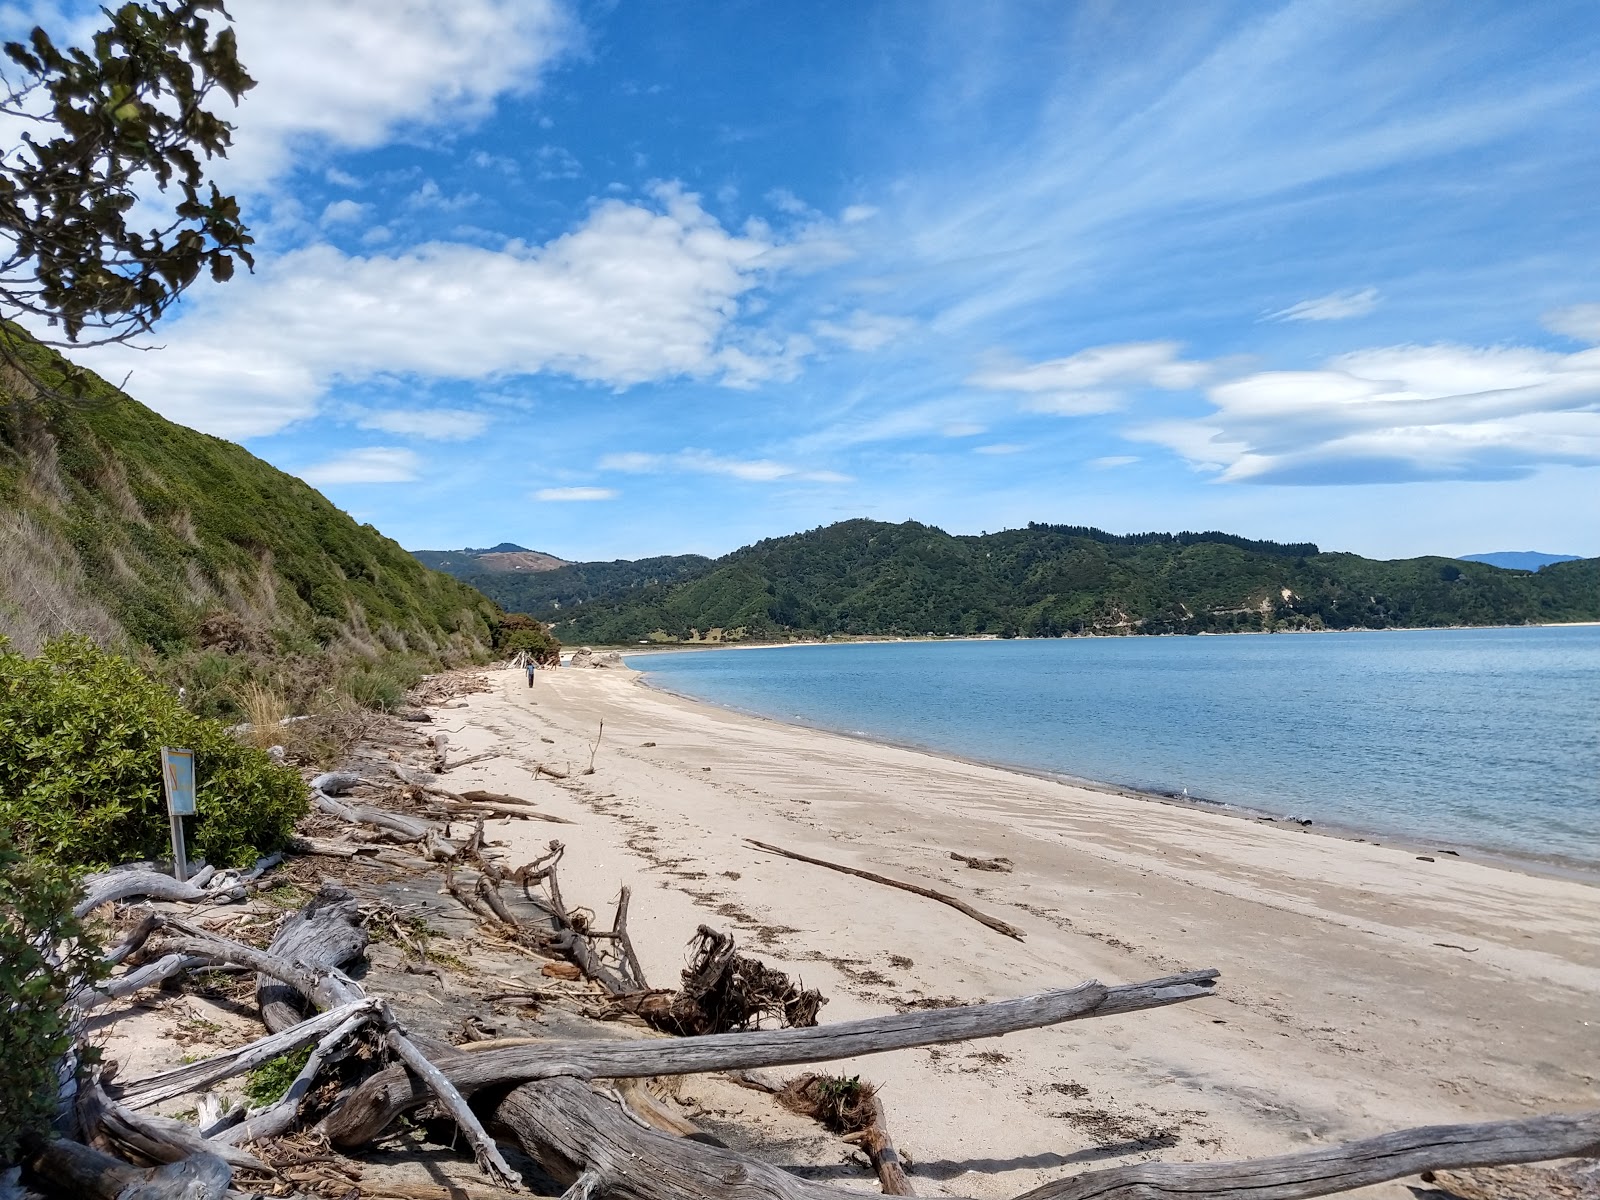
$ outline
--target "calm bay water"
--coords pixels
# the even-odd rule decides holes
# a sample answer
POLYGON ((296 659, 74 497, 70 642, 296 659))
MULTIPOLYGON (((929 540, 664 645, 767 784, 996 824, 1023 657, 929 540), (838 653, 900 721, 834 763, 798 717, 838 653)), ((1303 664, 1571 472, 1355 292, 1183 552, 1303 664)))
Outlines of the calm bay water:
POLYGON ((1412 839, 1450 841, 1504 851, 1558 856, 1600 866, 1600 627, 1398 631, 1377 633, 855 644, 634 656, 628 661, 666 689, 747 712, 1021 767, 1204 799, 1412 839))

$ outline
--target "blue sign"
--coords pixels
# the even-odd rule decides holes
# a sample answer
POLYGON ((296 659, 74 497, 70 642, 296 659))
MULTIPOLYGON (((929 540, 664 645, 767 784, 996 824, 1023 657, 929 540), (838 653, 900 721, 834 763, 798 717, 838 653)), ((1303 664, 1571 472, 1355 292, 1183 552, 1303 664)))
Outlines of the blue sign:
POLYGON ((162 747, 161 752, 162 772, 169 812, 173 816, 195 815, 196 811, 196 795, 193 751, 188 749, 175 749, 162 747))

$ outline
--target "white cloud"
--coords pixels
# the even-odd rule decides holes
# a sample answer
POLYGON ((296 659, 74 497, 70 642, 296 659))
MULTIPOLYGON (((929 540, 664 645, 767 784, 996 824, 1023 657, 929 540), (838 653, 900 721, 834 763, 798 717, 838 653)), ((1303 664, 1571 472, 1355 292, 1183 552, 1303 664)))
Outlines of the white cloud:
POLYGON ((1268 315, 1268 319, 1290 321, 1321 321, 1351 319, 1367 315, 1377 308, 1379 301, 1378 288, 1369 287, 1359 290, 1334 293, 1300 302, 1268 315))
POLYGON ((842 322, 827 320, 813 322, 812 329, 819 337, 838 342, 852 350, 864 352, 878 350, 915 327, 915 321, 904 318, 869 313, 858 309, 842 322))
POLYGON ((1319 370, 1262 372, 1216 384, 1208 392, 1214 411, 1199 420, 1156 422, 1128 431, 1130 437, 1168 446, 1200 469, 1217 472, 1222 481, 1350 483, 1428 478, 1503 478, 1523 475, 1544 462, 1600 466, 1600 349, 1564 354, 1517 346, 1482 348, 1447 344, 1370 349, 1332 358, 1319 370))
POLYGON ((487 428, 490 422, 487 414, 469 410, 441 408, 437 409, 394 410, 369 412, 360 416, 356 423, 360 428, 441 441, 464 441, 479 437, 487 428))
POLYGON ((1021 452, 1028 448, 1024 445, 1015 443, 993 443, 978 446, 974 448, 974 453, 995 456, 1009 455, 1021 452))
POLYGON ((446 194, 434 179, 427 179, 413 192, 406 199, 406 206, 415 210, 430 210, 448 213, 461 211, 477 202, 479 198, 477 194, 468 192, 452 194, 446 194))
POLYGON ((541 502, 589 502, 604 501, 616 498, 619 493, 615 489, 589 486, 573 486, 546 488, 540 489, 534 493, 534 498, 541 502))
POLYGON ((354 449, 325 462, 302 469, 298 473, 302 479, 316 487, 345 484, 410 482, 418 477, 421 461, 414 451, 401 448, 370 447, 354 449))
POLYGON ((1120 455, 1098 457, 1090 461, 1088 465, 1097 469, 1112 469, 1130 465, 1140 461, 1138 456, 1120 455))
POLYGON ((676 185, 661 185, 651 206, 611 199, 597 204, 580 227, 538 248, 514 243, 497 250, 455 243, 431 243, 394 256, 350 256, 324 243, 296 250, 221 288, 205 288, 186 313, 161 327, 165 350, 140 353, 116 346, 81 353, 82 362, 114 379, 132 371, 129 391, 170 418, 231 438, 268 434, 314 414, 320 394, 336 380, 357 381, 382 374, 480 380, 496 376, 550 372, 617 387, 673 377, 718 378, 734 387, 796 371, 810 339, 765 339, 735 330, 741 299, 768 275, 777 244, 731 234, 676 185))
POLYGON ((1030 364, 998 362, 977 371, 966 380, 969 385, 986 390, 1018 393, 1024 396, 1023 407, 1031 411, 1068 415, 1083 415, 1113 411, 1125 405, 1125 390, 1145 386, 1177 391, 1198 386, 1214 370, 1209 363, 1180 359, 1178 342, 1156 341, 1107 345, 1090 348, 1067 357, 1030 364))
POLYGON ((940 429, 940 433, 947 438, 964 438, 978 435, 987 431, 987 426, 969 421, 955 421, 945 425, 940 429))
POLYGON ((726 476, 748 482, 810 482, 834 484, 852 482, 851 477, 831 470, 807 469, 767 459, 740 460, 722 457, 701 449, 686 449, 672 454, 661 454, 638 452, 622 452, 605 455, 599 462, 600 469, 636 473, 685 472, 726 476))
POLYGON ((878 214, 878 208, 869 205, 858 204, 848 206, 843 210, 840 217, 841 223, 848 225, 860 223, 870 219, 878 214))
POLYGON ((1546 313, 1543 318, 1543 325, 1552 331, 1577 341, 1593 344, 1600 344, 1600 304, 1589 303, 1575 305, 1546 313))
POLYGON ((228 116, 237 124, 233 148, 217 173, 234 187, 260 188, 287 171, 307 142, 351 150, 375 147, 417 127, 454 125, 486 116, 498 95, 533 90, 543 68, 575 41, 575 26, 557 0, 237 0, 231 6, 242 60, 258 84, 228 116))
POLYGON ((371 206, 349 199, 342 199, 326 205, 318 222, 324 227, 345 224, 356 223, 364 220, 371 206))

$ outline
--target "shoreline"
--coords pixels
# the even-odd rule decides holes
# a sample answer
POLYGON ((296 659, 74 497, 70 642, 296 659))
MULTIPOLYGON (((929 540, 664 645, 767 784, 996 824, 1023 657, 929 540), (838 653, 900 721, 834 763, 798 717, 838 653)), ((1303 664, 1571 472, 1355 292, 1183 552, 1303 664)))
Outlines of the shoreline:
MULTIPOLYGON (((1294 825, 1306 833, 1351 843, 1389 846, 1419 854, 1446 854, 1540 877, 1560 879, 1600 888, 1600 859, 1590 862, 1559 855, 1511 850, 1446 837, 1430 838, 1317 818, 1304 822, 1288 812, 1276 812, 1226 800, 1181 795, 1000 760, 964 755, 942 747, 793 719, 782 718, 678 691, 650 679, 648 673, 623 664, 635 684, 689 703, 780 726, 830 735, 1071 786, 1085 790, 1196 811, 1214 813, 1247 822, 1294 825)), ((787 643, 771 645, 687 647, 683 650, 769 649, 801 646, 863 644, 853 643, 787 643)), ((942 641, 989 639, 948 639, 942 641)))
MULTIPOLYGON (((1594 887, 1447 855, 1428 863, 1395 846, 1306 837, 1300 830, 1200 807, 1162 803, 741 714, 650 687, 630 668, 541 672, 530 690, 518 672, 490 673, 491 689, 437 714, 462 753, 494 755, 452 774, 451 787, 505 791, 568 821, 562 885, 570 900, 607 912, 621 883, 633 886, 630 927, 653 985, 677 979, 685 941, 701 923, 731 933, 748 952, 828 996, 823 1022, 1025 995, 1094 978, 1115 984, 1211 966, 1222 972, 1216 996, 1201 1003, 972 1044, 847 1059, 829 1069, 877 1083, 920 1194, 1007 1198, 1081 1165, 1230 1159, 1280 1153, 1408 1126, 1591 1108, 1600 1068, 1592 999, 1600 990, 1600 941, 1594 887), (1018 942, 926 898, 764 851, 763 844, 937 888, 1019 928, 1018 942), (1008 860, 1003 872, 977 871, 951 855, 1008 860)), ((547 824, 490 821, 486 828, 512 863, 542 854, 552 834, 547 824)), ((837 1158, 814 1165, 841 1180, 871 1177, 837 1158)), ((1412 1200, 1399 1182, 1360 1191, 1371 1200, 1412 1200)))

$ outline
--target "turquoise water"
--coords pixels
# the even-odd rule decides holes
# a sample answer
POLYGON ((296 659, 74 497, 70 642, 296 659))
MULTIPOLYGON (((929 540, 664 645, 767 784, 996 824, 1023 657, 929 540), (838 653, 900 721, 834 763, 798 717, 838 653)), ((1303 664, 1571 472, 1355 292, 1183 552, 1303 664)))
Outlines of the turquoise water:
POLYGON ((1398 631, 1377 633, 851 644, 634 656, 629 663, 669 690, 760 715, 1032 769, 1175 794, 1410 839, 1433 840, 1600 864, 1600 627, 1398 631))

